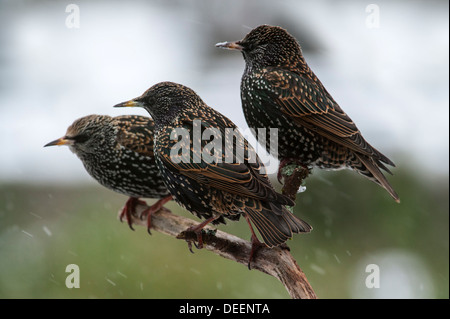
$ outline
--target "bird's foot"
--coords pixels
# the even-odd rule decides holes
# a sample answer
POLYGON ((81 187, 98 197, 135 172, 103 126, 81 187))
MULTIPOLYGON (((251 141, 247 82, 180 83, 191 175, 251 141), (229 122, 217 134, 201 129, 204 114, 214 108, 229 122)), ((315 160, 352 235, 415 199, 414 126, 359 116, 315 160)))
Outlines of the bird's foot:
POLYGON ((187 241, 189 250, 193 253, 192 247, 192 243, 198 249, 202 249, 203 247, 203 234, 208 235, 215 234, 215 230, 206 230, 206 232, 203 228, 218 217, 214 216, 209 218, 201 223, 197 225, 191 226, 177 236, 177 238, 181 239, 185 239, 187 241), (195 236, 197 241, 197 245, 194 239, 190 238, 189 239, 188 233, 194 233, 195 236))
POLYGON ((187 239, 189 250, 193 253, 192 247, 192 243, 197 249, 202 249, 203 247, 203 238, 204 230, 202 229, 198 229, 197 226, 192 226, 185 230, 186 233, 190 232, 195 234, 197 243, 193 240, 191 239, 187 239))
POLYGON ((254 261, 255 256, 261 247, 266 247, 266 245, 260 241, 259 240, 256 236, 257 235, 252 234, 251 241, 251 249, 248 262, 248 269, 251 270, 251 263, 253 259, 254 261))
POLYGON ((138 205, 142 205, 147 206, 146 202, 142 201, 137 198, 133 197, 130 197, 125 204, 119 217, 120 221, 123 222, 123 218, 126 217, 129 228, 134 231, 134 229, 132 225, 132 215, 135 215, 136 211, 136 206, 138 205))
POLYGON ((151 232, 150 230, 152 225, 151 222, 152 215, 157 212, 162 208, 164 204, 171 200, 172 200, 172 195, 169 195, 157 201, 156 203, 142 211, 139 217, 140 217, 141 221, 145 215, 147 218, 147 231, 151 236, 151 232))

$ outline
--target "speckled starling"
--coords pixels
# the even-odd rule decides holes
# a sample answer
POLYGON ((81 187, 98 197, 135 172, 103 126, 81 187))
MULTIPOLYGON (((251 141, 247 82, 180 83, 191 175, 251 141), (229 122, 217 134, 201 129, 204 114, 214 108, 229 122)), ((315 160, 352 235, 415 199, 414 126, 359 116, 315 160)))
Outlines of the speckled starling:
POLYGON ((199 96, 191 89, 182 85, 170 82, 162 82, 153 86, 140 96, 127 102, 119 103, 116 107, 137 106, 145 108, 155 121, 155 145, 154 150, 157 164, 169 191, 180 205, 205 221, 189 229, 197 234, 198 247, 203 248, 201 230, 208 223, 225 223, 225 218, 237 221, 242 214, 251 228, 253 248, 261 244, 253 231, 252 224, 256 226, 266 246, 271 247, 282 244, 295 233, 309 232, 311 227, 288 211, 284 205, 294 206, 294 202, 285 196, 278 193, 274 190, 264 170, 264 165, 249 144, 238 131, 232 121, 205 104, 199 96), (183 160, 177 157, 177 143, 187 146, 187 155, 183 160), (232 130, 237 135, 232 139, 226 139, 227 130, 232 130), (208 149, 208 145, 220 137, 216 149, 208 149), (215 132, 213 139, 205 137, 207 129, 215 132), (180 130, 187 133, 187 139, 179 139, 180 130), (244 149, 243 157, 238 156, 236 149, 244 149), (212 159, 204 156, 212 152, 217 155, 212 159), (200 146, 196 146, 197 141, 200 146))
POLYGON ((148 231, 150 232, 152 214, 157 211, 168 201, 172 198, 165 185, 158 170, 153 153, 153 145, 154 123, 152 119, 144 116, 130 115, 112 117, 105 115, 89 115, 76 120, 68 128, 65 136, 49 143, 44 146, 63 145, 68 145, 71 151, 79 157, 88 173, 101 184, 107 188, 130 197, 126 203, 120 216, 121 221, 125 215, 132 230, 131 215, 135 213, 135 208, 138 203, 146 205, 138 198, 159 198, 157 202, 143 212, 140 217, 147 215, 148 231))
POLYGON ((219 43, 215 46, 241 51, 245 61, 245 68, 241 83, 241 100, 246 120, 250 128, 278 128, 278 154, 280 161, 280 169, 289 162, 296 162, 304 166, 331 169, 351 168, 386 189, 395 200, 400 201, 398 196, 383 174, 380 169, 392 174, 385 165, 395 166, 393 162, 366 141, 355 124, 328 92, 306 63, 299 44, 287 31, 279 27, 263 25, 254 29, 240 41, 219 43))

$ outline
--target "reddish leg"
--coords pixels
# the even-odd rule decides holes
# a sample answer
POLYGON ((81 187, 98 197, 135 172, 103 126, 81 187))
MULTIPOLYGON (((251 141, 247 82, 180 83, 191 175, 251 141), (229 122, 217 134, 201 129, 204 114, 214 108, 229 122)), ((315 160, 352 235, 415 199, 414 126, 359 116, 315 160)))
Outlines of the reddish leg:
MULTIPOLYGON (((202 233, 202 229, 209 223, 213 221, 219 217, 220 216, 214 216, 207 219, 198 225, 192 226, 185 230, 185 232, 193 232, 195 233, 197 237, 198 245, 195 245, 195 242, 194 244, 198 249, 202 249, 203 247, 202 233)), ((193 253, 192 246, 192 242, 188 240, 188 246, 190 251, 193 253)))
POLYGON ((252 247, 250 253, 248 264, 248 269, 251 270, 251 262, 255 254, 261 247, 265 247, 266 246, 264 243, 260 242, 255 233, 251 223, 248 217, 244 213, 244 216, 246 220, 249 225, 252 234, 251 237, 251 241, 252 247))
POLYGON ((139 199, 134 197, 130 197, 125 204, 125 205, 120 215, 120 220, 122 223, 124 215, 127 219, 127 222, 130 228, 134 231, 134 229, 132 226, 132 216, 135 212, 136 210, 136 206, 139 204, 147 206, 147 204, 143 201, 139 200, 139 199))
POLYGON ((173 199, 172 195, 169 195, 159 200, 154 204, 146 209, 140 214, 140 216, 141 220, 146 213, 147 215, 147 230, 150 235, 151 235, 151 230, 150 232, 151 225, 151 221, 152 215, 160 210, 163 206, 165 204, 169 201, 173 199))

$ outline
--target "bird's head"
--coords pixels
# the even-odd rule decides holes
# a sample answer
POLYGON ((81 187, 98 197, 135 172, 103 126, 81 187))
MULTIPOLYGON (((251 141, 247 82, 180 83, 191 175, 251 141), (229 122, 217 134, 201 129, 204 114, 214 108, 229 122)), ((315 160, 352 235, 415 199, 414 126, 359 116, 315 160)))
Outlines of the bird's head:
POLYGON ((108 135, 108 125, 111 121, 111 117, 102 115, 88 115, 74 121, 68 128, 65 135, 62 137, 44 145, 43 147, 59 145, 67 145, 72 151, 78 155, 81 155, 87 153, 94 153, 104 142, 108 135))
POLYGON ((157 127, 169 123, 172 119, 178 115, 180 111, 186 108, 194 106, 199 103, 203 103, 198 95, 191 89, 183 85, 171 82, 161 82, 151 87, 140 96, 128 101, 117 104, 113 107, 142 107, 147 110, 154 120, 157 127))
POLYGON ((262 25, 255 28, 240 41, 216 43, 216 47, 242 51, 246 64, 255 65, 260 67, 281 66, 288 63, 293 60, 301 58, 302 55, 300 46, 294 37, 289 34, 285 29, 277 26, 262 25))

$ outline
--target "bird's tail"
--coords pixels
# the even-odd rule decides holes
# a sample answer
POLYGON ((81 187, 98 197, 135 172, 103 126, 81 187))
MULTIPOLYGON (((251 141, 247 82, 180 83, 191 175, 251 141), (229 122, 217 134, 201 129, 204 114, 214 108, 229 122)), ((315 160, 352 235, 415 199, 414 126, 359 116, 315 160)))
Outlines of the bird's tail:
POLYGON ((298 218, 287 210, 286 207, 277 204, 269 204, 260 202, 252 207, 247 206, 245 210, 248 217, 258 230, 265 244, 269 247, 277 246, 285 242, 292 237, 293 233, 306 233, 311 231, 312 227, 304 221, 298 218), (277 213, 273 209, 275 205, 277 206, 277 213))
MULTIPOLYGON (((368 178, 382 187, 391 195, 396 202, 401 203, 398 195, 388 181, 380 169, 381 168, 388 172, 388 173, 392 174, 380 160, 371 158, 367 156, 355 153, 356 157, 359 161, 358 161, 352 165, 358 172, 368 178)), ((388 164, 394 166, 390 159, 388 164)), ((382 161, 386 163, 386 161, 382 161)))

